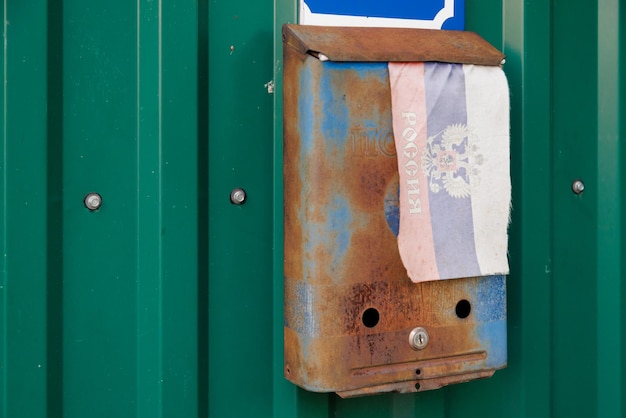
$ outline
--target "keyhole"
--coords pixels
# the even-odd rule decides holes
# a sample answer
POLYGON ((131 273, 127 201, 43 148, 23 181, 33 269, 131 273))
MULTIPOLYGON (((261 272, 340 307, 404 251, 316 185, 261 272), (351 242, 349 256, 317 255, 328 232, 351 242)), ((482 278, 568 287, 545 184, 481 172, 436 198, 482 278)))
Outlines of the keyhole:
POLYGON ((409 343, 412 348, 418 350, 424 349, 428 344, 429 340, 429 336, 426 330, 422 327, 416 327, 410 332, 409 337, 409 343))

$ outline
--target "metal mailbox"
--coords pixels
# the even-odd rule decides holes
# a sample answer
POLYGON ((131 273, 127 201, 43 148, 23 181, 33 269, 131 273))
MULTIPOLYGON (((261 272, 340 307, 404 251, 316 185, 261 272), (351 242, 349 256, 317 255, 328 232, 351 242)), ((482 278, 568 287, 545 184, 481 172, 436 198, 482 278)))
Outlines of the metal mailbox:
POLYGON ((409 280, 399 255, 396 237, 398 230, 398 169, 392 128, 391 103, 387 62, 431 61, 500 65, 504 56, 476 34, 465 32, 406 29, 313 27, 286 25, 283 29, 284 53, 284 110, 285 342, 284 377, 305 389, 320 392, 336 392, 343 397, 393 391, 410 392, 435 389, 445 385, 491 376, 495 370, 506 367, 506 293, 504 275, 415 283, 409 280))

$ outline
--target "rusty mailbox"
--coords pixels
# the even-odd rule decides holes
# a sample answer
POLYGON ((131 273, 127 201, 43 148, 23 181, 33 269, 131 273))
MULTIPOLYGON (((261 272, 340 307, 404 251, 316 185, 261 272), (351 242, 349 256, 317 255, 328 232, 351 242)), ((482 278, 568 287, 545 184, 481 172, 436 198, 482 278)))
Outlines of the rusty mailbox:
POLYGON ((309 391, 337 392, 342 398, 391 391, 406 393, 434 389, 445 385, 487 377, 506 365, 506 300, 505 277, 501 275, 412 283, 400 258, 397 241, 399 177, 392 123, 388 62, 440 62, 500 66, 504 56, 475 33, 406 29, 313 27, 286 25, 283 29, 284 53, 284 203, 285 281, 284 374, 287 379, 309 391))

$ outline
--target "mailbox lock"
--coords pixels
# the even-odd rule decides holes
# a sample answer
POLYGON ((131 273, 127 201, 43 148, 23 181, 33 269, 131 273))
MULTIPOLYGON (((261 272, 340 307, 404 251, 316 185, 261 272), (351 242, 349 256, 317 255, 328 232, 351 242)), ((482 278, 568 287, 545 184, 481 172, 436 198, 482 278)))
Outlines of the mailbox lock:
POLYGON ((409 343, 412 348, 416 350, 420 350, 425 348, 428 344, 429 340, 429 335, 425 328, 421 327, 416 327, 410 332, 409 339, 409 343))

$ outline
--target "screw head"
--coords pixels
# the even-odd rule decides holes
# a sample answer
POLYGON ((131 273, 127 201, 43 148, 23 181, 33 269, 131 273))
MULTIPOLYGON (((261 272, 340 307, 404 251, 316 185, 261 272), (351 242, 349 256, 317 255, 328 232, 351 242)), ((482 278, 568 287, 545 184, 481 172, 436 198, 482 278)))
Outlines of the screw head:
POLYGON ((585 187, 585 186, 582 180, 578 179, 576 180, 574 180, 572 184, 572 191, 576 194, 580 194, 584 191, 585 187))
POLYGON ((237 205, 241 205, 245 202, 246 198, 246 194, 244 190, 240 188, 236 188, 235 190, 234 188, 230 195, 230 199, 232 203, 237 205))
POLYGON ((86 195, 84 199, 84 203, 85 207, 91 211, 94 211, 99 209, 102 203, 102 196, 97 193, 90 193, 86 195))
POLYGON ((429 335, 425 328, 421 327, 416 327, 410 332, 409 339, 409 343, 412 348, 416 350, 420 350, 425 348, 428 344, 429 340, 429 335))

